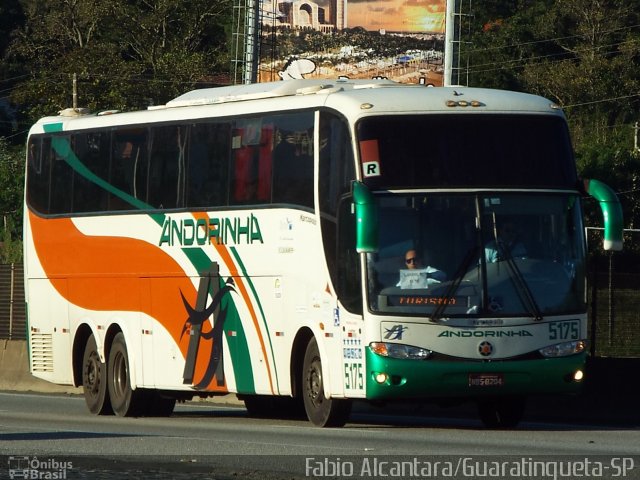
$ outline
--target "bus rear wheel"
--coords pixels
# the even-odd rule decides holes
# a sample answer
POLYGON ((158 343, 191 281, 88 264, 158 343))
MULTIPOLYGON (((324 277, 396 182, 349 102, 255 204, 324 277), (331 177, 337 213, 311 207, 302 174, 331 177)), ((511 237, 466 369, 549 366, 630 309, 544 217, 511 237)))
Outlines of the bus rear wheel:
POLYGON ((331 399, 326 398, 324 394, 324 384, 321 360, 316 340, 313 337, 307 346, 303 364, 302 393, 306 413, 309 420, 315 425, 321 427, 340 427, 344 425, 348 419, 351 408, 351 402, 347 400, 331 398, 331 399))
POLYGON ((517 396, 515 397, 502 397, 478 400, 478 412, 481 420, 486 427, 491 428, 515 428, 524 416, 525 404, 526 402, 524 397, 517 396))
POLYGON ((82 364, 82 384, 85 401, 90 412, 97 415, 107 415, 112 413, 108 392, 107 383, 107 364, 101 361, 100 357, 97 350, 97 344, 94 336, 92 333, 86 342, 82 364))
POLYGON ((108 365, 108 389, 112 407, 115 414, 122 417, 133 416, 137 416, 142 412, 142 408, 144 404, 144 393, 141 389, 133 390, 131 387, 129 371, 128 354, 124 335, 120 332, 114 337, 110 351, 108 365))

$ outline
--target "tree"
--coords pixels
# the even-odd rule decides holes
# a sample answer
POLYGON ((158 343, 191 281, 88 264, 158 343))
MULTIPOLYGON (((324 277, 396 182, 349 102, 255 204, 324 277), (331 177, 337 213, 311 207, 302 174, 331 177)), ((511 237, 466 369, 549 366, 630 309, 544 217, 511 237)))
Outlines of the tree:
POLYGON ((11 33, 16 26, 23 23, 24 17, 18 0, 3 0, 0 4, 0 135, 11 135, 16 133, 17 125, 14 110, 9 101, 9 93, 20 79, 21 70, 15 65, 4 60, 9 41, 11 37, 11 33))
POLYGON ((6 139, 0 136, 0 213, 2 217, 0 236, 2 243, 0 250, 0 263, 8 263, 20 261, 22 254, 22 247, 19 240, 22 235, 22 206, 24 174, 23 147, 10 147, 6 139))
POLYGON ((93 110, 114 109, 138 109, 154 103, 162 103, 192 87, 199 82, 207 82, 219 71, 228 67, 225 24, 231 12, 231 0, 219 0, 215 2, 204 0, 179 1, 157 0, 23 0, 26 20, 24 27, 17 30, 9 52, 12 59, 30 66, 31 78, 22 84, 13 95, 15 101, 25 106, 31 119, 54 113, 71 105, 71 77, 78 74, 81 105, 93 110))

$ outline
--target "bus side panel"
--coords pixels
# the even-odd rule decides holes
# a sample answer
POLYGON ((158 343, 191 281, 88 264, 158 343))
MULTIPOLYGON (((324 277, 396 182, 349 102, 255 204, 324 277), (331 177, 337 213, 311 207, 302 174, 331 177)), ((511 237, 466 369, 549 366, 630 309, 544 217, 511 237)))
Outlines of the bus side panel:
MULTIPOLYGON (((32 279, 28 280, 29 329, 30 371, 34 376, 55 383, 72 385, 73 381, 71 365, 71 338, 68 317, 68 303, 65 298, 58 293, 47 279, 32 279)), ((66 290, 68 283, 64 280, 58 280, 59 288, 66 290)))
POLYGON ((282 300, 282 278, 273 276, 254 276, 238 278, 246 286, 252 302, 250 307, 246 307, 238 291, 236 304, 241 311, 238 320, 242 319, 243 330, 246 338, 247 351, 243 351, 242 343, 236 345, 237 352, 235 356, 234 369, 236 377, 246 377, 248 371, 252 373, 251 386, 254 391, 250 391, 246 378, 244 389, 239 383, 238 390, 241 393, 274 394, 290 394, 289 357, 293 335, 287 325, 284 316, 282 300))

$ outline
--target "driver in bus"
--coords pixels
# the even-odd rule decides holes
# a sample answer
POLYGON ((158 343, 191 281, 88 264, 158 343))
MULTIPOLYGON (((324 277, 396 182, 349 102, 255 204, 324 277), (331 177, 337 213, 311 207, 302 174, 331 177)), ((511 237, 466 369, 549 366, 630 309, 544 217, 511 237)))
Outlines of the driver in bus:
POLYGON ((528 255, 523 244, 519 241, 516 228, 513 223, 509 222, 502 225, 498 230, 497 238, 492 240, 485 245, 485 258, 487 263, 494 263, 511 258, 524 258, 528 255))
POLYGON ((400 270, 400 277, 396 286, 403 289, 420 288, 428 288, 429 285, 439 283, 446 280, 446 274, 440 270, 430 266, 424 267, 418 254, 415 249, 409 249, 405 254, 405 268, 400 270))

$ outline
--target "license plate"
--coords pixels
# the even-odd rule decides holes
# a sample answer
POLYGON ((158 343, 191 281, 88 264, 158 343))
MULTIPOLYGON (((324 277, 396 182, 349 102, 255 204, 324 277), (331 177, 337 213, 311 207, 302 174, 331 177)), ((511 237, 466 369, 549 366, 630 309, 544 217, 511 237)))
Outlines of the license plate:
POLYGON ((505 382, 503 374, 493 374, 473 373, 469 373, 469 387, 499 387, 504 386, 505 382))

